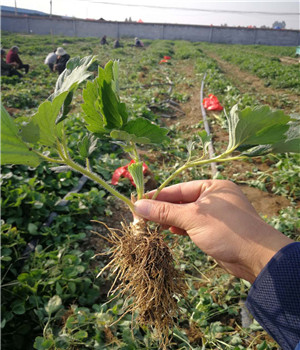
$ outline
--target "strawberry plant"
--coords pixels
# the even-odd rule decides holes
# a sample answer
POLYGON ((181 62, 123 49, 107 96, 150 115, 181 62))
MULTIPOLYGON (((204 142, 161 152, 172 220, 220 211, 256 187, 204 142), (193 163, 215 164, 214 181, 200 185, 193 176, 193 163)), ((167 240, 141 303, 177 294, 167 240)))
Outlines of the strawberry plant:
MULTIPOLYGON (((83 91, 82 118, 86 128, 84 134, 78 141, 78 152, 76 156, 68 143, 68 135, 74 131, 66 128, 74 92, 80 84, 92 76, 90 67, 95 61, 95 57, 90 56, 82 59, 76 58, 69 61, 66 69, 58 78, 54 92, 38 109, 28 122, 17 126, 6 110, 1 107, 1 164, 22 164, 35 167, 44 161, 65 166, 86 176, 126 204, 134 215, 134 201, 145 196, 143 172, 144 164, 139 152, 138 145, 169 143, 168 130, 142 117, 132 118, 119 95, 119 66, 117 61, 107 63, 104 68, 98 67, 98 76, 93 80, 88 81, 83 91), (98 148, 97 144, 107 139, 121 146, 124 152, 129 154, 132 160, 126 169, 131 176, 137 191, 128 198, 120 193, 91 167, 91 155, 98 148)), ((139 311, 138 321, 142 324, 155 328, 162 342, 166 344, 169 330, 178 311, 177 299, 186 294, 186 288, 181 272, 175 269, 171 250, 157 230, 153 230, 150 224, 136 218, 128 227, 124 225, 122 234, 111 230, 107 239, 112 245, 111 252, 112 258, 106 268, 110 266, 122 283, 112 285, 110 293, 122 296, 130 295, 124 301, 125 313, 139 311)), ((231 110, 228 116, 229 141, 226 151, 209 159, 207 149, 210 139, 205 131, 198 132, 199 142, 188 142, 187 147, 188 156, 185 163, 178 166, 174 171, 158 188, 153 198, 156 199, 159 192, 185 170, 215 162, 221 163, 261 156, 268 153, 299 152, 299 137, 297 130, 297 120, 279 111, 273 111, 264 106, 240 110, 236 104, 231 110)))

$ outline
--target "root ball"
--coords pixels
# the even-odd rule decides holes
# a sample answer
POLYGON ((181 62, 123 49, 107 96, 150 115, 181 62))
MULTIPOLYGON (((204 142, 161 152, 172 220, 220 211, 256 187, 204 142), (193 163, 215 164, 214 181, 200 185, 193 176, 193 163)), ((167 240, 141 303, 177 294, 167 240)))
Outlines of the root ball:
POLYGON ((184 276, 183 272, 176 270, 174 266, 174 259, 171 251, 169 247, 165 242, 162 235, 156 230, 151 231, 143 220, 137 224, 128 226, 123 225, 123 231, 117 231, 110 229, 109 240, 112 245, 110 252, 112 256, 112 260, 105 268, 109 267, 116 273, 116 277, 112 287, 109 293, 121 296, 126 296, 126 303, 132 298, 132 303, 130 303, 125 312, 133 312, 138 311, 138 317, 137 322, 141 325, 151 326, 155 330, 157 335, 162 343, 166 344, 169 334, 169 330, 173 328, 175 320, 179 313, 178 300, 186 295, 187 286, 184 281, 184 276))

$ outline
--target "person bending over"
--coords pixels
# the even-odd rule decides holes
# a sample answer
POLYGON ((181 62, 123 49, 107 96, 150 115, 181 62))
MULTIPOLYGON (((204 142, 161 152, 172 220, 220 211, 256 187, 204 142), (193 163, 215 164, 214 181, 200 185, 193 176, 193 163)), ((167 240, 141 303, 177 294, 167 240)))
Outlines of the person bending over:
POLYGON ((55 71, 59 73, 57 74, 60 74, 65 70, 66 66, 67 63, 70 58, 70 56, 62 47, 58 47, 55 53, 57 55, 57 59, 53 69, 55 71))
POLYGON ((6 58, 6 63, 14 65, 15 68, 18 69, 25 69, 25 73, 27 74, 29 70, 30 66, 27 64, 23 64, 23 63, 19 56, 19 49, 17 46, 13 46, 8 52, 6 58))
POLYGON ((12 64, 6 63, 5 59, 5 55, 6 53, 4 49, 1 49, 1 76, 15 76, 15 75, 21 78, 22 76, 22 74, 20 73, 15 69, 16 65, 15 63, 10 63, 12 64))
MULTIPOLYGON (((161 191, 156 200, 146 199, 140 200, 135 203, 135 214, 144 218, 161 224, 173 233, 187 235, 202 251, 211 256, 227 271, 237 277, 247 280, 252 283, 246 302, 247 307, 254 317, 262 326, 278 343, 285 350, 300 349, 300 242, 295 242, 263 221, 237 185, 229 181, 219 180, 201 180, 178 184, 166 188, 161 191)), ((152 197, 154 191, 147 194, 148 198, 152 197)))
POLYGON ((44 64, 48 65, 49 68, 52 73, 54 70, 54 66, 56 63, 57 59, 56 50, 53 50, 55 51, 49 53, 45 59, 44 64))

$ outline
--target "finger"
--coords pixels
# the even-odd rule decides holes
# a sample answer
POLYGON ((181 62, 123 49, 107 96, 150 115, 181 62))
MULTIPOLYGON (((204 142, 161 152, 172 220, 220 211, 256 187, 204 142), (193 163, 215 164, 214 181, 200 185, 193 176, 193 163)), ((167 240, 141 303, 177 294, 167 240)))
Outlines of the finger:
POLYGON ((187 232, 184 230, 174 226, 172 226, 168 229, 173 233, 179 235, 181 235, 188 236, 187 232))
POLYGON ((155 222, 163 225, 174 226, 182 229, 187 230, 192 227, 194 221, 195 213, 195 207, 194 203, 184 204, 177 204, 147 199, 143 199, 136 202, 134 206, 135 213, 140 216, 144 218, 155 222))
MULTIPOLYGON (((161 191, 156 199, 160 201, 175 203, 188 203, 196 201, 202 193, 212 185, 212 180, 196 180, 198 181, 193 181, 185 183, 182 183, 171 186, 165 188, 161 191)), ((146 199, 151 199, 155 192, 155 190, 146 194, 146 199)))
POLYGON ((161 228, 164 230, 168 230, 173 233, 175 234, 182 235, 188 235, 185 230, 178 228, 174 226, 169 227, 169 225, 161 225, 161 228))

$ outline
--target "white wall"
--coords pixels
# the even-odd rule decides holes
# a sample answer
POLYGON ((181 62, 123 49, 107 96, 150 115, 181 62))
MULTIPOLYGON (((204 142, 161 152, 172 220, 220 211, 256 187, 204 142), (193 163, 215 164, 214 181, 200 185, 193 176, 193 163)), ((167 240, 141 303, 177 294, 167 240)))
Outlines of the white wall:
POLYGON ((101 22, 76 19, 67 19, 32 17, 26 17, 7 15, 2 14, 1 19, 1 30, 11 32, 46 35, 50 34, 59 35, 85 37, 101 37, 104 35, 114 38, 129 37, 137 37, 148 39, 188 40, 189 41, 199 42, 203 41, 217 43, 242 44, 253 44, 287 46, 295 46, 300 45, 300 31, 294 30, 251 29, 247 28, 229 27, 218 27, 191 25, 165 24, 145 23, 119 22, 101 22))

